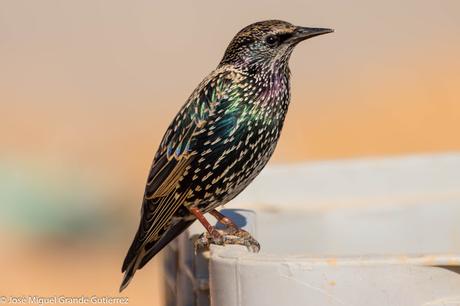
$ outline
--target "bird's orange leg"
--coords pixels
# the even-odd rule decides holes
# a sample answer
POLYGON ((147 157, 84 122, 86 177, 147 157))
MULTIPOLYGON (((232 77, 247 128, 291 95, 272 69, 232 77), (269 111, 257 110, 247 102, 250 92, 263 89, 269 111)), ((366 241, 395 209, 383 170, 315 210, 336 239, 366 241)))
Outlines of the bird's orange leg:
POLYGON ((197 208, 189 208, 189 210, 200 222, 206 229, 210 236, 203 234, 195 241, 195 250, 203 248, 208 248, 210 243, 221 245, 228 244, 237 244, 246 246, 251 252, 257 252, 261 249, 259 243, 247 232, 239 228, 233 221, 216 210, 212 210, 210 213, 221 223, 227 227, 230 231, 221 233, 207 221, 202 212, 197 208))
POLYGON ((237 225, 234 222, 234 221, 224 215, 215 209, 210 212, 211 216, 212 214, 218 221, 218 222, 228 227, 235 229, 239 229, 237 225))
POLYGON ((209 212, 218 220, 218 222, 226 226, 228 230, 226 233, 229 235, 237 237, 237 239, 232 239, 224 236, 224 241, 227 240, 234 244, 241 244, 247 246, 251 251, 256 252, 260 251, 260 246, 258 242, 246 231, 238 227, 235 222, 215 209, 209 212))
POLYGON ((199 209, 195 207, 191 208, 189 208, 189 210, 200 222, 205 228, 211 236, 216 244, 223 244, 223 238, 221 234, 210 224, 199 209))

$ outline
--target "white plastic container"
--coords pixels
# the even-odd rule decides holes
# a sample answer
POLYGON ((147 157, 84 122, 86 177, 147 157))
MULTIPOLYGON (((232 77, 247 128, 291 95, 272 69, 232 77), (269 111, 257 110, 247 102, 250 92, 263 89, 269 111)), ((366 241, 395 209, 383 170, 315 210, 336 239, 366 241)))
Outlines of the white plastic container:
POLYGON ((202 232, 203 228, 197 223, 168 249, 168 305, 209 305, 209 293, 212 306, 315 305, 360 305, 371 306, 460 305, 460 155, 415 156, 401 158, 357 160, 271 167, 265 170, 252 186, 230 205, 256 211, 238 210, 229 213, 241 215, 236 220, 255 235, 262 247, 261 252, 253 255, 241 246, 212 247, 211 251, 195 255, 189 237, 202 232), (173 269, 174 255, 178 258, 173 269))

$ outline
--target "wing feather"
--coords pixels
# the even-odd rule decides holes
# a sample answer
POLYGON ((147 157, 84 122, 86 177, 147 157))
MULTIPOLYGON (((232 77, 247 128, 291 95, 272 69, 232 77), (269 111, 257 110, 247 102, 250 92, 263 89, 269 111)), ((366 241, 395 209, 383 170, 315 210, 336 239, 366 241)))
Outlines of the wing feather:
MULTIPOLYGON (((138 231, 125 259, 122 271, 128 270, 129 278, 134 274, 135 270, 142 266, 161 249, 156 246, 157 242, 161 240, 163 245, 167 243, 161 238, 166 235, 172 237, 177 235, 176 230, 174 235, 170 235, 168 229, 175 228, 172 217, 177 210, 185 201, 189 192, 187 188, 179 188, 181 179, 193 159, 200 155, 200 148, 195 148, 194 144, 199 137, 205 137, 202 132, 206 130, 206 124, 216 118, 215 107, 233 95, 227 93, 233 89, 229 85, 235 80, 228 77, 222 72, 218 72, 203 81, 198 88, 192 95, 169 126, 161 142, 151 167, 145 191, 141 214, 141 220, 138 231)), ((224 126, 229 122, 223 121, 224 126)), ((128 278, 125 282, 129 282, 128 278)))

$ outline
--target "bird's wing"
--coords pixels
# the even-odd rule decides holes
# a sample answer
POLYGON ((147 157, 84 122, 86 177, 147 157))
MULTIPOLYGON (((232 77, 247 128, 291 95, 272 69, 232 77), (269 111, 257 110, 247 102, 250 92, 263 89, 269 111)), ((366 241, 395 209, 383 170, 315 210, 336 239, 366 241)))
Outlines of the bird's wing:
MULTIPOLYGON (((198 138, 202 137, 208 122, 217 116, 216 111, 216 106, 237 100, 234 91, 235 86, 231 86, 234 79, 227 74, 219 73, 205 80, 192 95, 177 115, 167 130, 156 154, 149 174, 142 207, 141 220, 137 234, 129 250, 123 265, 122 272, 128 269, 136 269, 141 267, 141 262, 145 263, 144 256, 153 257, 152 252, 156 243, 162 236, 171 224, 172 216, 188 196, 186 192, 177 192, 180 180, 190 163, 200 152, 200 148, 194 145, 198 138)), ((233 120, 222 120, 223 129, 232 124, 233 120)))
POLYGON ((193 159, 200 153, 200 148, 194 145, 199 137, 203 136, 202 131, 206 130, 207 123, 215 116, 216 104, 222 102, 229 88, 230 80, 224 75, 219 74, 213 78, 204 82, 183 107, 170 125, 160 145, 149 174, 145 192, 142 216, 144 223, 147 227, 144 235, 155 235, 164 228, 172 215, 185 200, 187 194, 175 192, 179 181, 193 159))

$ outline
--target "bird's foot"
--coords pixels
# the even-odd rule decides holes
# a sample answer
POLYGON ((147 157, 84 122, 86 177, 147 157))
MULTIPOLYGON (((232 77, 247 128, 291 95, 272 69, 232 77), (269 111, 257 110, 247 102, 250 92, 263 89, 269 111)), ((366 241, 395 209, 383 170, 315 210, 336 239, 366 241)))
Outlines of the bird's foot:
POLYGON ((225 245, 229 245, 234 244, 246 246, 249 251, 255 253, 260 252, 260 244, 246 231, 241 229, 233 228, 228 228, 225 230, 220 230, 214 229, 211 234, 207 232, 201 234, 195 242, 195 251, 203 249, 209 249, 210 244, 225 245))

